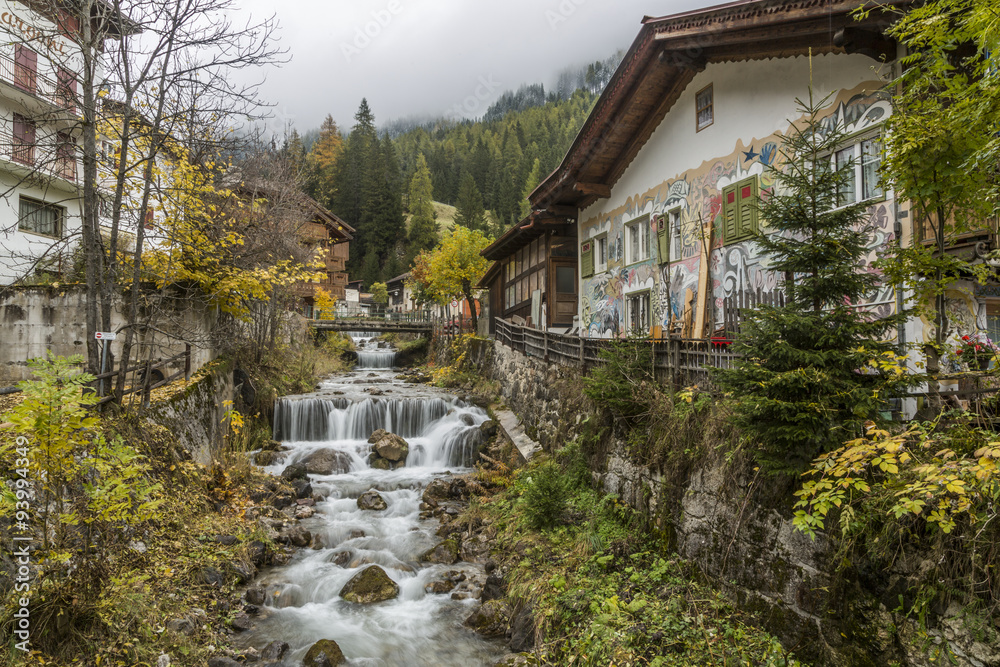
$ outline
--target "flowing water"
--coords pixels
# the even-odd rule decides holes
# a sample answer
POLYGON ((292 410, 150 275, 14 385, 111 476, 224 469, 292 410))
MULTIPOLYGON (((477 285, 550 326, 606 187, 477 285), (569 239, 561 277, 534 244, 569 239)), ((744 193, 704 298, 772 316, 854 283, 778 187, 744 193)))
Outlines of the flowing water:
POLYGON ((357 369, 390 369, 395 365, 396 351, 386 345, 388 344, 374 340, 381 334, 377 332, 349 332, 358 354, 357 369))
POLYGON ((485 579, 481 565, 461 562, 451 565, 420 563, 420 556, 442 540, 434 534, 439 526, 437 519, 420 519, 421 490, 432 481, 454 473, 467 472, 479 442, 479 425, 488 418, 484 411, 441 391, 394 381, 385 350, 371 352, 386 364, 378 371, 366 363, 363 369, 324 382, 317 393, 281 399, 275 409, 274 436, 289 448, 283 461, 266 469, 275 474, 318 449, 334 449, 345 453, 351 462, 348 473, 309 476, 314 490, 326 498, 315 505, 316 514, 299 524, 314 535, 314 548, 299 549, 289 564, 265 570, 255 584, 265 589, 268 595, 253 630, 241 638, 245 645, 261 648, 274 639, 291 645, 282 665, 299 665, 310 645, 323 638, 336 640, 352 666, 490 666, 505 652, 502 646, 484 640, 461 624, 479 602, 425 591, 426 584, 443 578, 445 572, 460 571, 470 578, 485 579), (369 563, 379 564, 401 589, 397 599, 366 605, 345 602, 338 594, 347 581, 369 563), (369 434, 380 427, 406 438, 411 449, 405 467, 389 470, 372 469, 367 463, 369 434), (389 507, 382 512, 359 510, 355 499, 371 488, 377 489, 389 507))

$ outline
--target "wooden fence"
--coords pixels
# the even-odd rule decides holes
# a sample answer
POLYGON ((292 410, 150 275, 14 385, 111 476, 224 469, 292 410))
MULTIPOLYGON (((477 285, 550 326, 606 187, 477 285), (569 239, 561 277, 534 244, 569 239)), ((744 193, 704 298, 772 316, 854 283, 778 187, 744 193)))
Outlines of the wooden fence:
POLYGON ((745 316, 745 311, 755 310, 761 305, 772 306, 782 308, 785 304, 785 295, 782 291, 764 292, 759 288, 754 291, 739 291, 723 299, 723 327, 727 338, 731 338, 740 331, 740 325, 745 316))
POLYGON ((191 344, 185 344, 185 350, 168 358, 154 362, 150 360, 125 368, 109 371, 95 376, 96 388, 102 398, 93 405, 100 405, 112 401, 115 397, 111 391, 114 383, 118 376, 124 373, 126 377, 126 387, 122 393, 122 397, 137 393, 141 394, 142 405, 148 405, 151 391, 167 384, 182 377, 188 382, 192 374, 191 353, 191 344), (163 372, 168 366, 181 360, 185 361, 182 368, 168 376, 163 372), (128 374, 132 374, 132 382, 128 382, 128 374))
MULTIPOLYGON (((552 363, 578 368, 583 371, 605 362, 601 355, 601 351, 613 345, 616 339, 587 338, 554 333, 523 326, 498 318, 496 322, 496 339, 513 350, 552 363)), ((694 383, 706 381, 709 376, 709 368, 730 368, 736 355, 730 351, 725 343, 699 339, 671 339, 633 340, 635 344, 652 346, 656 376, 678 383, 694 383)))

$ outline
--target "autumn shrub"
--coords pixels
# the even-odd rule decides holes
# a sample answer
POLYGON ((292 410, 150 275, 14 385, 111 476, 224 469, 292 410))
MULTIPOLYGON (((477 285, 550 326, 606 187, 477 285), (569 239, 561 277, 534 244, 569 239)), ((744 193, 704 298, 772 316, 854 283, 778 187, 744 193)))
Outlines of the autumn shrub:
MULTIPOLYGON (((1000 443, 993 431, 976 428, 961 416, 953 415, 935 422, 911 424, 908 428, 892 431, 870 424, 865 435, 851 440, 838 449, 818 457, 804 475, 805 480, 796 494, 794 522, 800 530, 811 536, 822 530, 831 534, 839 553, 835 560, 848 568, 858 564, 878 570, 895 570, 913 549, 922 549, 932 569, 920 576, 920 590, 901 597, 901 612, 921 616, 928 606, 943 610, 955 598, 969 612, 976 610, 990 618, 1000 611, 1000 527, 995 520, 1000 509, 1000 443)), ((1000 636, 994 630, 992 636, 994 643, 1000 636)))

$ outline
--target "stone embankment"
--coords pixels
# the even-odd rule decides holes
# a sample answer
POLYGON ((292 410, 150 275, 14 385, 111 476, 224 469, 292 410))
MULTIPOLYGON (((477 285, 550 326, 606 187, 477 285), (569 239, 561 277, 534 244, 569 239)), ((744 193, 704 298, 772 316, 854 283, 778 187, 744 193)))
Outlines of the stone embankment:
MULTIPOLYGON (((607 434, 599 449, 607 454, 591 462, 594 478, 606 492, 618 494, 622 500, 648 517, 680 555, 694 562, 711 581, 730 592, 742 607, 756 611, 763 624, 799 656, 817 664, 922 666, 936 664, 927 651, 947 641, 955 664, 969 667, 1000 666, 1000 648, 981 641, 974 630, 962 622, 962 610, 956 605, 939 611, 937 618, 914 619, 901 612, 899 599, 921 581, 921 573, 927 569, 917 553, 892 572, 872 573, 864 583, 846 578, 833 560, 832 549, 821 535, 815 542, 796 530, 791 521, 790 491, 772 489, 751 470, 740 469, 719 455, 709 455, 683 474, 633 461, 623 440, 607 434)), ((498 342, 477 342, 467 355, 487 378, 498 381, 504 401, 519 418, 527 435, 539 441, 543 449, 551 452, 584 433, 584 424, 599 413, 583 394, 580 372, 516 353, 498 342)))

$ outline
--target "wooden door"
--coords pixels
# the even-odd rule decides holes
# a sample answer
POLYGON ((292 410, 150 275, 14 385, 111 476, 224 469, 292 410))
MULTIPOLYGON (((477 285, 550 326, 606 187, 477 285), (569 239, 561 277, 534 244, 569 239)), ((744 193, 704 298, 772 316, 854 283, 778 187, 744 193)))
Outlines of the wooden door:
POLYGON ((570 326, 577 313, 577 268, 575 259, 552 257, 549 264, 548 307, 548 321, 551 326, 570 326))

